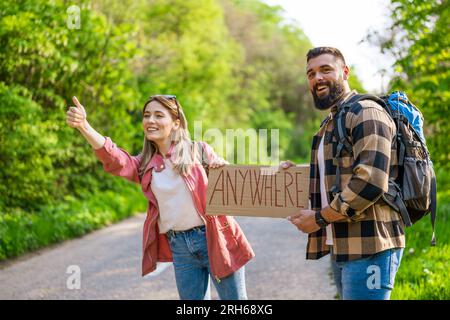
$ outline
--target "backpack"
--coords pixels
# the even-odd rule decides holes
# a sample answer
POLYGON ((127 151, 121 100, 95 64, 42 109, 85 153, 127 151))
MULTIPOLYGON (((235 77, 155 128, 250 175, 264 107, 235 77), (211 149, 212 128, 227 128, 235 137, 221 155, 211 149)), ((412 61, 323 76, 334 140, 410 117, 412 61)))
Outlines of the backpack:
MULTIPOLYGON (((400 214, 405 225, 409 227, 426 215, 430 213, 433 232, 431 242, 432 247, 436 245, 435 232, 435 227, 437 200, 436 179, 432 163, 423 132, 423 117, 419 109, 410 102, 404 92, 395 91, 388 95, 380 97, 368 94, 357 94, 353 96, 340 107, 334 119, 334 134, 337 140, 335 159, 339 159, 344 148, 349 154, 353 155, 351 143, 345 125, 346 113, 361 100, 371 100, 382 106, 393 120, 396 126, 396 133, 398 165, 398 176, 395 180, 390 177, 388 191, 382 195, 381 200, 385 202, 400 214)), ((339 192, 340 184, 340 169, 338 164, 336 171, 336 182, 331 191, 335 194, 339 192)))

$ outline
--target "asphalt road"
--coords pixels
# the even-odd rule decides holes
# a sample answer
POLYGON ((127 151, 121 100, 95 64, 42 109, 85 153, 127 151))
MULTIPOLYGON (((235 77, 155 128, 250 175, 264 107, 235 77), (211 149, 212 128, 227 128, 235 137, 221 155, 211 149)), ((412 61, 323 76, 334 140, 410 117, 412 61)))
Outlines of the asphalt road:
MULTIPOLYGON (((164 299, 178 299, 172 264, 160 264, 157 271, 143 278, 140 271, 141 261, 141 230, 145 215, 139 215, 79 238, 32 253, 19 258, 0 263, 0 299, 164 299), (80 282, 72 281, 79 270, 80 282)), ((246 267, 246 284, 249 299, 275 300, 282 299, 294 300, 311 299, 334 299, 335 291, 330 275, 329 257, 316 261, 306 261, 305 256, 306 236, 298 231, 285 219, 236 217, 257 255, 246 267)), ((212 285, 212 298, 217 299, 216 292, 212 285)))

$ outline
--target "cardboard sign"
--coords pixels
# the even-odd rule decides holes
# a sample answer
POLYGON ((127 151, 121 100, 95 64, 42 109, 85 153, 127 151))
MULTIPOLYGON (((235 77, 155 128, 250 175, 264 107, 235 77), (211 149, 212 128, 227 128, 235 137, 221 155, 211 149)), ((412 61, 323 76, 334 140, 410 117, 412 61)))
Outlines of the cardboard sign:
POLYGON ((307 209, 309 206, 309 165, 301 165, 278 171, 278 167, 256 166, 227 165, 217 169, 209 169, 209 181, 207 191, 207 196, 206 211, 207 215, 223 215, 242 216, 271 217, 284 218, 294 214, 298 214, 300 209, 307 209))

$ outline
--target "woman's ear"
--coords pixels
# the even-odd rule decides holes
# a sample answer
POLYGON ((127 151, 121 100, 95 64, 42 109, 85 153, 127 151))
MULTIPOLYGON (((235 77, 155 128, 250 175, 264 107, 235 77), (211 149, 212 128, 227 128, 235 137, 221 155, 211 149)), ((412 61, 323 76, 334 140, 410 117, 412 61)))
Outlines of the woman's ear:
POLYGON ((171 138, 171 141, 175 141, 176 142, 180 141, 181 137, 181 133, 179 129, 180 129, 180 120, 178 119, 176 119, 173 124, 172 129, 170 134, 171 138))
POLYGON ((181 123, 180 119, 176 119, 174 122, 173 128, 174 130, 178 130, 180 127, 181 123))

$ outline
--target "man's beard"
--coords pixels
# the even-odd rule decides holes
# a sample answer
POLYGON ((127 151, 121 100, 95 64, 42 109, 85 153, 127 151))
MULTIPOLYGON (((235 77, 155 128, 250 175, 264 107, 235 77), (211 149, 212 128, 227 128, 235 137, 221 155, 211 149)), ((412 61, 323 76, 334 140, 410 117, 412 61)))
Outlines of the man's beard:
POLYGON ((316 94, 316 91, 318 86, 317 84, 311 92, 314 100, 315 107, 320 110, 324 110, 328 109, 338 102, 342 97, 344 93, 344 85, 343 80, 340 79, 336 81, 327 81, 319 85, 324 85, 328 86, 329 92, 327 95, 320 97, 316 94))

